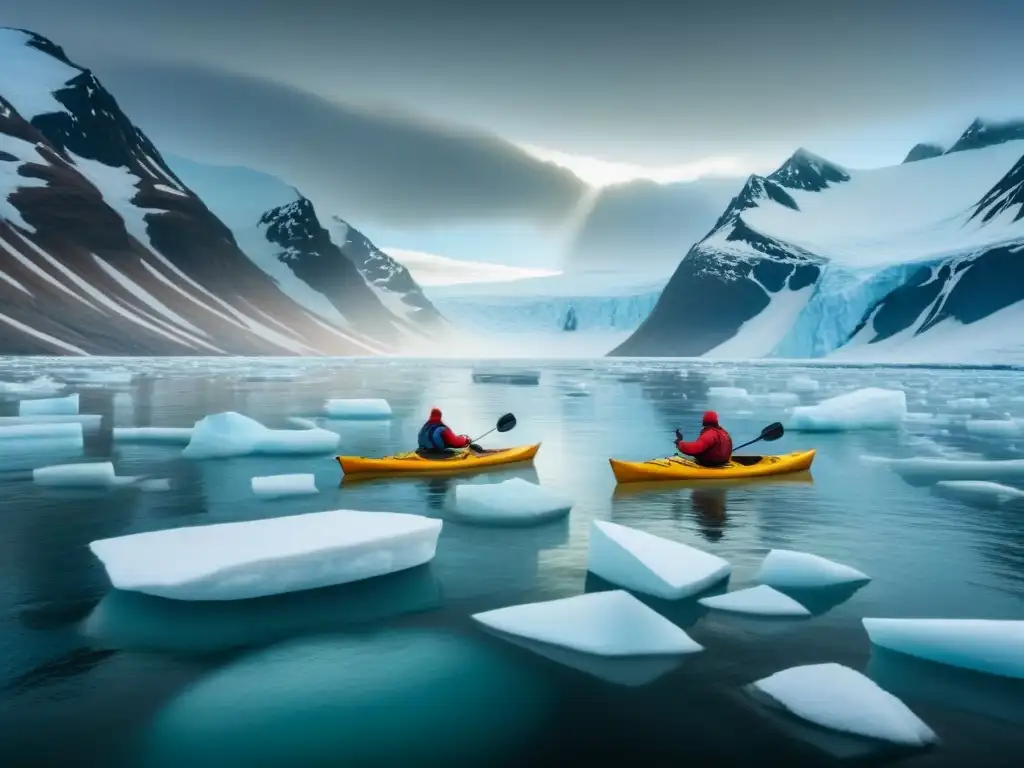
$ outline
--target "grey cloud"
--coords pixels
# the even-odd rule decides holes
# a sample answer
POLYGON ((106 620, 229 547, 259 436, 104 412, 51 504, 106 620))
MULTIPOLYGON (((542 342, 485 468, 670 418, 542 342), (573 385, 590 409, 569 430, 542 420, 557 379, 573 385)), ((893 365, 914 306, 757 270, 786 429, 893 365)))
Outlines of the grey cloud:
POLYGON ((334 103, 285 85, 199 67, 138 63, 93 67, 126 112, 160 148, 207 162, 244 165, 282 177, 314 200, 329 201, 352 220, 396 226, 512 218, 552 221, 562 218, 576 205, 583 188, 578 179, 567 171, 536 160, 505 140, 482 133, 436 125, 393 112, 372 111, 334 103))

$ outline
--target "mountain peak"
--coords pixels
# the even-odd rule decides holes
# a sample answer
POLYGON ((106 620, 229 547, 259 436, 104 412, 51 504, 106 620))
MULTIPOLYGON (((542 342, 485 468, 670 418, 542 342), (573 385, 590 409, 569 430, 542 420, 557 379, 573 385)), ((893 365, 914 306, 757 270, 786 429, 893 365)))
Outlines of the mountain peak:
POLYGON ((1024 118, 997 120, 984 119, 979 117, 973 121, 946 154, 998 145, 1011 141, 1024 140, 1024 118))
POLYGON ((849 181, 850 175, 844 168, 802 147, 796 150, 780 167, 766 178, 785 188, 817 192, 828 188, 831 184, 849 181))
POLYGON ((922 142, 915 145, 908 153, 903 162, 904 164, 929 159, 943 155, 946 150, 941 145, 931 142, 922 142))

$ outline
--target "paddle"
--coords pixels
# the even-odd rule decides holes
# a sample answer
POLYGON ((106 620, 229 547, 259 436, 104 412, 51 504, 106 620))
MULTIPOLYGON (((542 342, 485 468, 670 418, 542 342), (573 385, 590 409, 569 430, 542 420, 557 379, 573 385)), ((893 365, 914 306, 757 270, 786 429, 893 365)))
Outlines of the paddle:
POLYGON ((780 423, 776 422, 765 427, 757 438, 738 446, 734 447, 733 451, 735 451, 761 441, 766 441, 770 442, 780 439, 784 434, 784 426, 780 423))
POLYGON ((496 431, 500 433, 504 433, 513 429, 517 424, 516 417, 511 413, 506 413, 498 419, 496 426, 471 442, 475 443, 492 433, 496 431))

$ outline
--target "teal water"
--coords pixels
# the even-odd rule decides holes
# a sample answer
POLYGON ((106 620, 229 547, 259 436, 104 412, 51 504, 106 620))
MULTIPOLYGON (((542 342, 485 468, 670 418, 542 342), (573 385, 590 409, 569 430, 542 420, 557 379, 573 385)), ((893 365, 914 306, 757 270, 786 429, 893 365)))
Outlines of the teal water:
MULTIPOLYGON (((10 361, 0 366, 3 382, 46 374, 71 380, 84 412, 103 415, 99 428, 86 433, 88 460, 113 460, 118 474, 170 478, 167 492, 57 490, 32 485, 31 468, 83 459, 4 446, 0 468, 0 765, 552 765, 602 757, 625 763, 763 765, 768 757, 799 765, 838 765, 841 746, 764 711, 740 693, 743 685, 792 665, 836 661, 865 672, 909 705, 943 740, 936 749, 906 759, 918 766, 1019 765, 1024 754, 1024 686, 872 651, 859 620, 864 616, 1024 618, 1024 509, 983 507, 937 496, 861 456, 1024 458, 1024 439, 977 436, 964 429, 964 418, 1024 417, 1024 375, 1017 371, 605 361, 570 365, 530 364, 543 372, 537 387, 471 383, 471 362, 393 361, 10 361), (483 633, 467 619, 472 612, 608 588, 585 571, 590 521, 610 520, 698 546, 733 563, 732 589, 750 585, 762 557, 772 547, 805 550, 855 566, 874 577, 863 589, 816 596, 808 620, 760 620, 707 612, 694 604, 647 601, 707 648, 666 669, 546 656, 483 633), (150 530, 302 513, 337 508, 410 512, 446 519, 435 560, 427 567, 350 586, 230 604, 187 604, 110 591, 104 570, 87 549, 91 540, 150 530), (323 422, 341 435, 341 454, 380 455, 408 449, 430 406, 439 406, 456 430, 479 435, 507 410, 519 416, 516 431, 484 440, 489 446, 543 443, 533 466, 464 478, 343 483, 333 457, 271 457, 189 461, 176 446, 114 444, 111 426, 189 426, 205 414, 234 409, 273 427, 288 427, 288 417, 314 415, 327 397, 385 397, 396 413, 390 422, 323 422), (607 457, 640 460, 671 452, 675 427, 695 435, 701 411, 712 404, 739 443, 785 412, 753 401, 722 403, 708 387, 736 386, 758 395, 783 392, 797 373, 820 382, 804 403, 867 385, 905 389, 912 412, 930 415, 891 432, 787 434, 772 451, 818 448, 811 481, 764 482, 728 487, 616 486, 607 457), (569 519, 532 528, 486 528, 449 520, 453 485, 494 482, 520 476, 575 499, 569 519), (319 495, 272 501, 254 499, 248 481, 255 475, 315 472, 319 495), (134 369, 130 385, 89 384, 87 368, 134 369)), ((15 400, 6 395, 0 415, 16 414, 15 400)), ((871 753, 868 762, 882 763, 894 756, 871 753)))

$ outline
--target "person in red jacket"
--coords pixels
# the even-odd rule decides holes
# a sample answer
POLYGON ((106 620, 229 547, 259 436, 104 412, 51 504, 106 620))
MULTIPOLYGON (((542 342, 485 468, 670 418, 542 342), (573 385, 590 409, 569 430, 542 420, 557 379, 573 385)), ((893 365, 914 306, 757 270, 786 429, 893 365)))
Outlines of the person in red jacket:
POLYGON ((472 445, 469 437, 465 435, 457 435, 443 422, 441 410, 435 407, 431 410, 430 417, 420 430, 418 437, 418 449, 423 452, 430 453, 441 453, 450 452, 450 449, 459 449, 472 445))
POLYGON ((717 413, 709 410, 705 412, 702 420, 703 424, 700 434, 696 440, 689 442, 684 441, 682 433, 676 429, 676 447, 679 452, 693 457, 695 462, 702 466, 716 468, 721 467, 730 462, 732 456, 733 442, 728 432, 720 426, 717 413))

